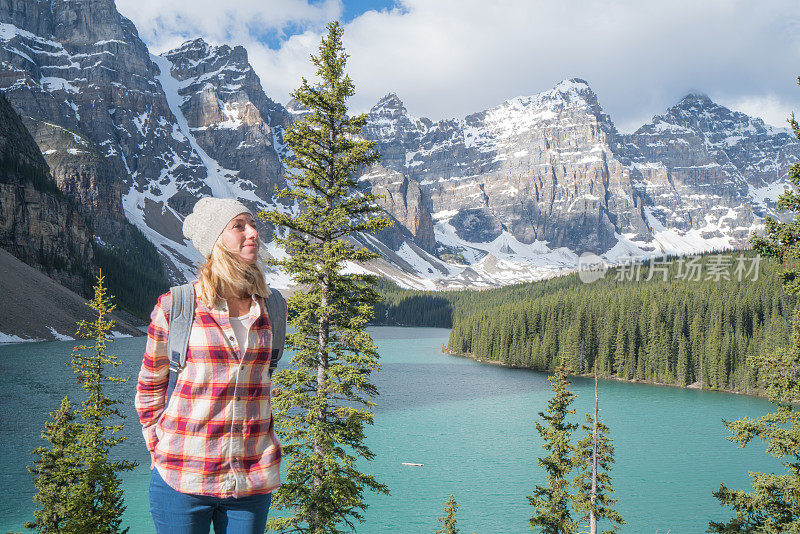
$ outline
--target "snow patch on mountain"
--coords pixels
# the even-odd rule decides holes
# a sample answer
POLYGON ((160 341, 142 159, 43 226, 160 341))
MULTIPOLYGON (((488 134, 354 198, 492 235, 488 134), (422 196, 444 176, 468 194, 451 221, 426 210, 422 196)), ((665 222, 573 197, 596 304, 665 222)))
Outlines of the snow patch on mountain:
MULTIPOLYGON (((231 186, 230 180, 235 176, 237 171, 225 169, 209 156, 198 144, 180 107, 182 100, 178 93, 179 83, 170 73, 172 65, 168 59, 151 54, 151 60, 160 68, 160 74, 156 77, 161 84, 171 111, 175 117, 180 131, 187 139, 194 150, 198 154, 207 170, 206 184, 210 187, 214 196, 220 198, 237 198, 237 193, 241 193, 231 186)), ((251 194, 243 197, 255 197, 251 194)), ((254 200, 261 201, 256 196, 254 200)))
POLYGON ((48 76, 50 77, 41 76, 40 81, 40 85, 47 90, 52 92, 58 90, 64 91, 70 93, 78 93, 80 90, 64 78, 48 76))
POLYGON ((75 338, 67 335, 61 334, 52 326, 48 326, 47 328, 51 333, 56 341, 71 341, 75 340, 75 338))
POLYGON ((25 342, 38 342, 43 340, 34 338, 24 338, 17 335, 7 334, 0 332, 0 345, 5 344, 25 342))
POLYGON ((579 256, 564 246, 552 250, 546 242, 538 240, 531 243, 522 243, 506 230, 491 242, 477 243, 467 241, 459 237, 447 218, 440 212, 434 231, 437 241, 463 257, 469 266, 462 266, 462 272, 447 280, 449 286, 478 287, 538 280, 556 275, 563 271, 577 268, 579 256), (475 279, 467 280, 462 276, 467 269, 475 275, 475 279))
POLYGON ((203 257, 188 240, 180 242, 165 236, 160 232, 155 230, 152 225, 147 223, 147 215, 154 210, 160 210, 160 217, 168 217, 175 221, 182 221, 182 217, 164 202, 154 200, 147 190, 143 192, 138 191, 135 187, 131 187, 129 191, 122 198, 123 206, 127 219, 139 228, 148 239, 180 274, 183 278, 183 281, 173 275, 170 281, 181 282, 194 279, 197 266, 203 262, 203 257))
POLYGON ((768 207, 768 203, 777 203, 778 199, 785 191, 791 190, 794 188, 788 180, 776 180, 774 183, 759 187, 748 186, 748 194, 753 200, 757 204, 764 207, 768 207))
POLYGON ((0 22, 0 40, 9 41, 18 36, 47 46, 63 50, 62 44, 45 38, 44 38, 26 30, 19 28, 13 24, 0 22))

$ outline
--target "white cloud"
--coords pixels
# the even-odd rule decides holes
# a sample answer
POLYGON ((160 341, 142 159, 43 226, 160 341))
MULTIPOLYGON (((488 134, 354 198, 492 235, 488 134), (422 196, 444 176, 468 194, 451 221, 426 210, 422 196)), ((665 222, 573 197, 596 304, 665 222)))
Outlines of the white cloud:
MULTIPOLYGON (((599 101, 622 131, 629 131, 674 104, 689 91, 700 91, 745 112, 756 113, 772 124, 785 110, 800 109, 800 89, 796 84, 800 54, 800 25, 795 0, 779 0, 757 3, 746 0, 674 0, 670 2, 592 0, 581 2, 502 0, 490 3, 476 0, 402 0, 399 9, 367 12, 345 25, 344 45, 351 57, 347 66, 358 90, 350 105, 354 111, 365 111, 387 92, 397 92, 412 114, 436 119, 461 116, 491 107, 511 97, 540 92, 571 76, 585 78, 598 95, 599 101)), ((226 9, 211 0, 173 2, 166 11, 157 0, 119 0, 120 10, 137 24, 145 41, 161 50, 186 38, 201 36, 212 42, 244 45, 269 97, 285 103, 302 77, 314 74, 308 58, 318 46, 326 21, 342 13, 342 5, 332 0, 311 4, 287 0, 243 0, 226 9), (257 29, 279 31, 293 25, 306 31, 286 39, 276 51, 260 43, 257 29)))
POLYGON ((148 45, 153 53, 162 53, 189 39, 201 37, 212 43, 243 44, 248 41, 255 47, 267 47, 257 39, 269 35, 284 36, 288 28, 297 27, 304 29, 321 27, 330 20, 340 16, 342 12, 341 0, 324 0, 310 4, 305 0, 238 0, 234 1, 202 0, 116 0, 118 10, 135 23, 141 37, 148 45))
POLYGON ((774 94, 751 96, 743 96, 730 101, 720 100, 721 104, 734 110, 739 111, 748 115, 760 117, 768 124, 780 128, 788 128, 787 120, 793 111, 800 119, 800 107, 795 100, 793 105, 783 101, 774 94))

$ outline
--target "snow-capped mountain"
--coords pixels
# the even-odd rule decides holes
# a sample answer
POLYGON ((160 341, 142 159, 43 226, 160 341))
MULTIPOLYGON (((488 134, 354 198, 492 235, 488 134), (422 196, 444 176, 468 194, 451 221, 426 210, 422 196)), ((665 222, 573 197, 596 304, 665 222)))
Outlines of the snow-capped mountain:
MULTIPOLYGON (((357 240, 382 253, 383 259, 372 266, 349 266, 382 273, 409 287, 483 286, 538 279, 575 266, 581 252, 594 251, 615 262, 625 255, 695 251, 744 243, 783 189, 789 166, 800 156, 800 145, 786 132, 720 106, 703 96, 691 95, 631 135, 620 134, 585 81, 572 78, 541 94, 510 99, 495 107, 463 118, 437 121, 412 116, 393 92, 379 101, 369 113, 364 137, 376 141, 383 162, 360 177, 364 188, 384 196, 383 207, 396 221, 395 228, 357 240)), ((179 226, 198 196, 236 196, 256 208, 289 209, 274 198, 274 187, 282 185, 282 160, 290 155, 282 143, 282 131, 305 112, 295 102, 282 106, 266 96, 243 47, 213 46, 198 38, 160 56, 151 55, 132 23, 117 12, 112 0, 34 0, 0 3, 0 86, 37 142, 57 182, 91 221, 95 241, 124 248, 127 221, 136 225, 157 248, 173 281, 188 278, 200 256, 182 236, 179 226)), ((275 273, 272 282, 279 286, 289 283, 275 273)), ((271 244, 266 248, 275 255, 281 253, 271 244)))
POLYGON ((766 126, 763 121, 722 107, 703 95, 690 94, 664 114, 658 116, 626 138, 623 152, 630 158, 634 173, 634 184, 644 197, 648 223, 657 243, 668 249, 684 253, 704 244, 711 246, 728 246, 744 243, 766 214, 779 217, 775 210, 775 199, 789 186, 786 177, 789 168, 800 154, 796 139, 785 131, 766 126))
POLYGON ((246 50, 242 47, 212 46, 201 39, 196 39, 153 59, 161 71, 159 79, 165 89, 172 110, 181 126, 185 123, 198 149, 213 159, 223 169, 229 169, 238 184, 241 196, 257 203, 273 198, 275 185, 281 184, 281 160, 286 154, 281 141, 282 131, 290 123, 290 115, 284 108, 267 97, 262 88, 260 80, 249 64, 246 50))
MULTIPOLYGON (((766 126, 763 121, 726 109, 702 95, 691 95, 629 136, 618 132, 585 80, 565 80, 546 93, 511 99, 494 108, 459 119, 435 122, 409 115, 398 95, 388 94, 370 112, 366 135, 377 143, 387 169, 375 171, 364 177, 367 183, 401 183, 402 179, 421 190, 422 202, 434 220, 435 250, 441 258, 456 259, 492 282, 534 280, 558 270, 576 267, 580 253, 593 252, 614 263, 630 256, 693 252, 746 245, 750 232, 761 227, 765 213, 776 217, 774 202, 788 184, 785 178, 791 164, 800 157, 800 145, 787 131, 766 126)), ((437 281, 437 286, 463 282, 457 273, 437 281)), ((404 212, 388 201, 384 207, 403 221, 404 212)))
POLYGON ((117 12, 113 0, 37 0, 0 4, 0 88, 24 120, 45 157, 60 188, 76 200, 82 211, 91 218, 97 241, 125 249, 125 219, 136 225, 159 250, 170 278, 176 282, 189 276, 200 256, 182 237, 179 224, 200 195, 237 196, 257 207, 271 207, 274 185, 280 182, 279 129, 287 124, 289 114, 265 96, 243 48, 211 47, 198 39, 162 56, 151 55, 131 22, 117 12))

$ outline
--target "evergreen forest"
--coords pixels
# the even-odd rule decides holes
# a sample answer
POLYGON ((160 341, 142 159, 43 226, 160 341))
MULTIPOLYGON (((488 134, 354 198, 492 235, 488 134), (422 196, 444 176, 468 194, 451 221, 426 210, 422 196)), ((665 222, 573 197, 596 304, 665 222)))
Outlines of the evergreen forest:
POLYGON ((442 293, 403 290, 383 281, 380 287, 385 302, 375 315, 384 324, 451 327, 447 351, 501 364, 551 372, 563 361, 574 375, 590 373, 596 361, 599 376, 656 383, 755 393, 760 393, 758 372, 749 364, 750 358, 789 344, 791 334, 790 319, 796 298, 785 293, 779 278, 779 265, 750 251, 730 251, 685 258, 668 258, 608 270, 603 278, 585 284, 577 273, 543 281, 489 290, 442 293))
POLYGON ((169 290, 169 285, 159 256, 155 247, 136 226, 126 222, 122 226, 122 231, 126 238, 119 240, 126 244, 114 246, 93 242, 94 263, 101 269, 110 289, 117 298, 121 308, 142 319, 147 319, 160 295, 169 290))

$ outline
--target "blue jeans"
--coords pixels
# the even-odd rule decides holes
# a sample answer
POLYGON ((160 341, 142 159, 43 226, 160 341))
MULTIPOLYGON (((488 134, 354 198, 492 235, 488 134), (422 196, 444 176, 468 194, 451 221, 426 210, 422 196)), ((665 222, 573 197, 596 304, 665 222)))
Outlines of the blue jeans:
POLYGON ((272 493, 236 498, 222 498, 210 496, 187 494, 179 492, 165 483, 157 470, 152 469, 149 491, 150 511, 154 521, 157 534, 208 534, 213 521, 215 534, 264 534, 272 493))

